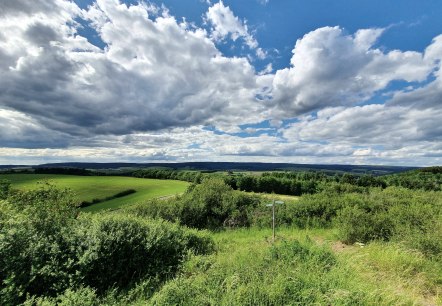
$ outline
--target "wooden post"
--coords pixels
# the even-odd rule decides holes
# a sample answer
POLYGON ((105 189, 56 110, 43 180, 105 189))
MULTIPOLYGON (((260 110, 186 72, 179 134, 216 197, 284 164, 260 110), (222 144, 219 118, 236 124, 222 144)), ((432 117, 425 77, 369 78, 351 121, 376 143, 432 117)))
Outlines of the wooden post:
POLYGON ((272 221, 273 237, 273 244, 275 241, 275 200, 273 200, 272 211, 272 221))
POLYGON ((272 207, 272 239, 273 243, 274 243, 276 239, 275 230, 276 225, 275 214, 275 205, 278 204, 284 204, 284 202, 278 200, 277 202, 274 198, 272 202, 273 203, 266 204, 267 207, 272 207))

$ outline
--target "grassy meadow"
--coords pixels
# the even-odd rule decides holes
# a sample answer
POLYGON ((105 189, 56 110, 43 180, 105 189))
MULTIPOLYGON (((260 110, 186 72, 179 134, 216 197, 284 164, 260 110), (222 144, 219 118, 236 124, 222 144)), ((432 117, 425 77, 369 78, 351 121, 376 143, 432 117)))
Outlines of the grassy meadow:
MULTIPOLYGON (((255 228, 231 230, 212 234, 218 250, 214 255, 194 256, 187 262, 179 276, 168 282, 148 301, 148 305, 440 305, 442 290, 441 281, 442 267, 436 263, 425 259, 420 253, 411 251, 400 244, 380 242, 364 245, 346 245, 340 242, 334 229, 302 229, 290 227, 278 228, 276 244, 272 244, 271 230, 255 228)), ((147 301, 141 298, 133 304, 141 305, 147 301)))
POLYGON ((82 210, 91 212, 106 209, 113 209, 158 197, 166 197, 184 192, 189 184, 186 182, 171 180, 143 179, 131 177, 111 176, 83 176, 48 174, 2 174, 0 180, 5 179, 11 182, 13 188, 24 190, 36 189, 44 183, 48 183, 52 184, 58 188, 67 188, 71 189, 80 201, 92 201, 95 199, 104 199, 129 189, 135 190, 137 192, 125 196, 98 203, 82 208, 82 210))

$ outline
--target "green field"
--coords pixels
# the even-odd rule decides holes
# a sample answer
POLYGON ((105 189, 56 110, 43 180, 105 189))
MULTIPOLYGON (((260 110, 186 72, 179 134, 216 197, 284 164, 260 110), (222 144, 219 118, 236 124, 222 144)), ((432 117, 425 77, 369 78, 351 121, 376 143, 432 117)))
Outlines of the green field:
POLYGON ((43 182, 48 182, 60 188, 68 188, 73 191, 80 201, 91 201, 94 199, 103 199, 129 189, 135 189, 135 193, 122 197, 91 205, 82 209, 84 211, 95 211, 112 208, 113 209, 123 206, 143 201, 148 199, 173 195, 184 192, 189 184, 181 181, 133 178, 134 177, 105 176, 80 176, 66 175, 44 174, 6 174, 0 176, 0 180, 3 179, 9 180, 14 188, 26 190, 38 188, 39 184, 43 182))

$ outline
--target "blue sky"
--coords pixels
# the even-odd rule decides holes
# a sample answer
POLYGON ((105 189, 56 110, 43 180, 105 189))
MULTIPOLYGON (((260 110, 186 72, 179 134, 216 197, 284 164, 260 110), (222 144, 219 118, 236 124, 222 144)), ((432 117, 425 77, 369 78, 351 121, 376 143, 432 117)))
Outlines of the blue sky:
MULTIPOLYGON (((275 69, 287 67, 290 61, 292 48, 295 41, 307 33, 321 27, 328 26, 341 26, 351 33, 355 32, 359 29, 376 27, 389 28, 387 32, 379 39, 378 45, 388 49, 394 49, 422 51, 429 45, 434 37, 441 33, 442 25, 442 6, 439 0, 418 1, 414 0, 402 0, 398 6, 398 1, 392 0, 367 0, 359 1, 337 0, 311 0, 307 1, 291 0, 278 0, 270 1, 258 0, 230 1, 224 0, 224 4, 230 7, 233 12, 247 22, 262 47, 268 50, 276 49, 280 54, 274 54, 271 59, 254 63, 257 68, 262 68, 265 63, 271 62, 275 69)), ((163 5, 169 9, 171 14, 178 19, 183 18, 200 26, 204 26, 203 21, 203 16, 210 4, 202 0, 170 0, 166 1, 149 1, 160 6, 163 5)), ((222 51, 230 55, 241 54, 240 50, 231 51, 232 42, 228 42, 219 46, 222 51)), ((85 8, 95 2, 91 0, 74 0, 80 7, 85 8)), ((135 5, 139 1, 124 1, 135 5)))
POLYGON ((195 0, 183 1, 53 0, 7 2, 0 25, 0 75, 4 81, 0 86, 0 163, 38 163, 62 161, 249 161, 314 163, 417 165, 440 165, 442 158, 442 79, 440 71, 442 55, 442 6, 439 1, 359 1, 329 0, 293 1, 284 0, 211 1, 195 0))

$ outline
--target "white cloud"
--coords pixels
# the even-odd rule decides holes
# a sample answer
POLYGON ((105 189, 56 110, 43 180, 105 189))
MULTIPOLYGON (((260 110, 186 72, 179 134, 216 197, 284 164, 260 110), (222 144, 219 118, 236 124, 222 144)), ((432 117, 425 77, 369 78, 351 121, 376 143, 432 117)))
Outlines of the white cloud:
POLYGON ((260 72, 256 72, 248 58, 224 56, 213 41, 241 39, 260 56, 266 56, 245 23, 220 1, 209 8, 205 18, 213 26, 211 31, 178 21, 164 9, 142 4, 129 6, 114 0, 98 0, 92 7, 82 10, 70 1, 7 1, 2 4, 0 14, 0 143, 0 163, 17 163, 17 159, 34 163, 71 160, 88 161, 195 161, 208 160, 292 162, 299 163, 387 163, 424 165, 441 163, 442 155, 442 131, 440 123, 442 116, 442 77, 441 73, 442 35, 435 38, 423 53, 397 50, 385 51, 373 46, 385 29, 362 29, 351 35, 337 27, 324 27, 308 33, 296 42, 291 60, 291 67, 274 71, 271 62, 260 72), (393 80, 423 83, 393 93, 384 105, 361 105, 387 86, 393 80), (101 50, 78 33, 78 17, 88 21, 106 46, 101 50), (261 122, 267 119, 271 127, 240 129, 240 124, 261 122), (287 127, 281 119, 299 119, 287 127), (250 133, 247 138, 231 135, 240 132, 250 133), (215 126, 217 132, 205 130, 208 125, 215 126))
POLYGON ((30 115, 49 128, 73 134, 124 134, 136 131, 152 130, 170 127, 216 122, 225 127, 239 121, 258 121, 260 105, 254 102, 254 97, 259 88, 254 69, 246 58, 226 58, 219 52, 204 30, 199 28, 190 28, 184 23, 179 23, 166 13, 151 20, 148 9, 143 4, 128 6, 113 0, 100 0, 86 11, 71 10, 76 13, 68 14, 64 7, 74 5, 69 2, 55 7, 63 18, 59 16, 52 18, 53 13, 28 16, 19 28, 13 26, 18 15, 0 21, 0 32, 6 37, 0 46, 0 58, 7 58, 1 63, 0 78, 5 81, 0 84, 0 103, 5 106, 30 115), (89 43, 76 32, 74 17, 80 15, 90 20, 107 47, 102 51, 89 43))
POLYGON ((318 112, 316 118, 307 118, 291 125, 289 128, 284 131, 284 137, 290 140, 294 139, 304 141, 325 141, 345 143, 353 145, 380 145, 393 148, 401 147, 411 143, 428 140, 435 141, 442 141, 442 129, 436 124, 442 117, 442 109, 411 109, 401 106, 371 105, 357 107, 324 109, 318 112))
POLYGON ((50 130, 40 124, 33 118, 25 114, 12 110, 0 109, 0 142, 1 146, 14 147, 39 148, 42 147, 68 147, 69 141, 73 139, 68 135, 50 130))
POLYGON ((213 4, 208 10, 205 17, 208 23, 210 23, 212 27, 211 32, 211 37, 215 42, 219 42, 229 38, 235 41, 239 38, 242 38, 247 46, 251 49, 256 49, 256 54, 259 59, 264 59, 267 55, 265 51, 262 48, 258 48, 258 42, 250 32, 245 21, 240 20, 237 16, 235 16, 230 7, 224 5, 224 4, 221 0, 220 2, 213 4))
POLYGON ((425 61, 434 64, 434 71, 432 75, 434 79, 426 85, 416 89, 408 90, 401 90, 396 92, 388 103, 390 105, 399 105, 422 109, 435 108, 441 111, 442 107, 442 61, 442 34, 434 38, 432 44, 426 48, 424 55, 425 61))
POLYGON ((237 161, 249 162, 253 161, 307 163, 319 163, 328 164, 333 163, 356 164, 397 164, 430 165, 442 160, 442 146, 436 142, 429 142, 409 143, 405 146, 397 148, 378 149, 367 144, 363 147, 356 148, 350 143, 339 142, 319 143, 312 141, 303 141, 294 139, 289 142, 284 142, 278 137, 266 135, 244 138, 224 134, 219 135, 199 127, 177 128, 171 130, 137 134, 126 136, 101 136, 97 139, 92 139, 65 149, 32 149, 0 148, 0 163, 17 163, 17 156, 22 161, 33 163, 53 162, 70 160, 83 161, 99 161, 103 162, 120 161, 130 162, 173 161, 237 161), (100 146, 93 145, 95 140, 100 146))
POLYGON ((307 34, 296 42, 291 61, 292 67, 276 71, 273 83, 273 97, 280 115, 294 116, 331 106, 352 105, 369 99, 378 91, 383 89, 393 80, 415 81, 420 82, 425 80, 434 67, 430 61, 426 61, 421 53, 409 51, 404 52, 396 50, 385 53, 379 49, 371 48, 383 29, 367 29, 358 31, 355 35, 345 34, 344 30, 338 27, 323 27, 307 34))

